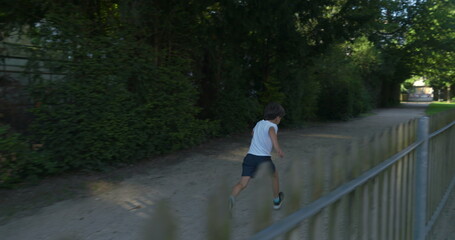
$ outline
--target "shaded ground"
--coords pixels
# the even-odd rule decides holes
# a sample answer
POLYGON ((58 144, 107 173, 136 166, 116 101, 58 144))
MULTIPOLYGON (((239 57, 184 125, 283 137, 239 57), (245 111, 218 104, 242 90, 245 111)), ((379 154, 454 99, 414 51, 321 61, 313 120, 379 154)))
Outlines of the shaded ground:
MULTIPOLYGON (((78 175, 62 178, 48 179, 39 185, 15 191, 0 191, 0 240, 55 239, 116 239, 139 239, 144 228, 144 221, 154 211, 157 202, 164 199, 169 201, 181 224, 179 231, 180 239, 204 239, 205 229, 199 220, 204 221, 208 197, 217 190, 219 179, 225 178, 231 186, 238 180, 241 168, 241 162, 249 144, 250 136, 246 134, 219 139, 192 149, 169 155, 111 172, 107 174, 93 175, 78 175)), ((313 156, 318 148, 329 149, 338 144, 347 144, 354 139, 363 137, 424 114, 426 104, 403 104, 402 107, 376 110, 373 115, 344 122, 310 124, 302 129, 280 130, 279 136, 282 147, 286 155, 285 159, 276 159, 276 164, 284 184, 286 183, 286 172, 290 158, 305 161, 313 156)), ((250 219, 252 215, 247 203, 254 199, 255 181, 240 195, 233 225, 235 239, 246 239, 251 233, 250 219)), ((454 225, 455 219, 455 195, 453 192, 446 208, 436 225, 434 239, 443 240, 455 235, 454 225)), ((283 211, 273 212, 275 219, 282 217, 283 211)))

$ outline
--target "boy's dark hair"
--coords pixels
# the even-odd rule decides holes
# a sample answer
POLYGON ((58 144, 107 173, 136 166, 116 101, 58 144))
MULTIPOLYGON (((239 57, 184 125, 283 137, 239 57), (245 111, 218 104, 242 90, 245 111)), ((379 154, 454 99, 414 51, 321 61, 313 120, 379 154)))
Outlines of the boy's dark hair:
POLYGON ((279 117, 283 117, 285 114, 285 110, 279 103, 273 102, 267 105, 264 110, 264 120, 272 120, 279 116, 279 117))

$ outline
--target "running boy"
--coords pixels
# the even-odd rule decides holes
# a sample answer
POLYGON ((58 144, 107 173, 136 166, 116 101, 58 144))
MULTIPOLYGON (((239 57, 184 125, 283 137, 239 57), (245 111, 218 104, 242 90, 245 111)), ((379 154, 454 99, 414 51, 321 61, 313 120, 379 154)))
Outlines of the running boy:
POLYGON ((280 209, 285 195, 279 191, 279 182, 278 175, 274 163, 272 162, 271 155, 272 147, 281 158, 285 156, 279 145, 277 137, 278 125, 285 114, 284 108, 279 103, 270 103, 265 107, 264 114, 264 120, 259 121, 253 129, 253 135, 249 150, 243 161, 242 168, 242 175, 240 180, 233 188, 229 201, 229 206, 231 210, 234 206, 235 200, 239 193, 246 188, 251 178, 254 177, 259 165, 264 164, 268 164, 272 171, 272 181, 274 198, 273 201, 273 209, 280 209))

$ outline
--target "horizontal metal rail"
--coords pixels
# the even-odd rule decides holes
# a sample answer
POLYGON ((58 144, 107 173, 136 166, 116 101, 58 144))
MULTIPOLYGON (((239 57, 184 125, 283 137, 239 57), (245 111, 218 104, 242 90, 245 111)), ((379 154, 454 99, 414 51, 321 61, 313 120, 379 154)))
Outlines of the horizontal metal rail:
POLYGON ((427 225, 425 230, 427 234, 431 229, 438 218, 442 211, 452 191, 455 186, 455 176, 454 176, 448 188, 440 202, 437 208, 433 214, 427 225))
MULTIPOLYGON (((57 62, 72 63, 72 61, 66 60, 57 59, 45 58, 34 58, 32 59, 36 61, 51 62, 57 62)), ((32 57, 26 56, 16 56, 4 55, 0 55, 0 59, 15 59, 26 60, 30 60, 31 58, 32 57)))
POLYGON ((29 71, 22 71, 6 70, 0 70, 0 72, 7 73, 12 73, 29 74, 36 74, 53 75, 69 75, 65 73, 46 72, 42 72, 36 71, 37 72, 29 71))
POLYGON ((444 127, 430 134, 429 137, 430 139, 441 133, 445 131, 451 127, 455 125, 455 121, 451 122, 453 123, 450 123, 444 127))

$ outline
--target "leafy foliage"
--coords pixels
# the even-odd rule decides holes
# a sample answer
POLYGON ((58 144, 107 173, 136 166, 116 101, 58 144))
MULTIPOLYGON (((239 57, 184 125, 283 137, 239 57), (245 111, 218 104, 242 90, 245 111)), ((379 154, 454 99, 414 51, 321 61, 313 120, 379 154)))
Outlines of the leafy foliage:
POLYGON ((413 75, 425 76, 434 85, 453 85, 452 32, 453 3, 446 0, 416 1, 407 0, 366 1, 356 0, 288 1, 274 0, 252 1, 180 1, 116 0, 93 1, 21 0, 0 4, 0 18, 7 35, 21 29, 37 48, 30 53, 33 58, 28 65, 31 69, 41 64, 64 77, 50 81, 36 75, 29 89, 33 100, 35 120, 30 131, 33 141, 45 144, 40 153, 47 154, 50 168, 43 167, 43 172, 65 171, 71 169, 101 169, 109 165, 130 162, 152 155, 192 146, 212 136, 242 131, 259 119, 264 105, 271 101, 282 102, 287 113, 282 125, 294 125, 310 119, 348 119, 377 106, 387 106, 398 103, 401 83, 413 75), (41 62, 43 58, 53 61, 41 62), (29 13, 22 9, 32 9, 29 13))
POLYGON ((436 90, 447 89, 448 97, 450 101, 450 89, 455 83, 455 39, 455 34, 454 30, 455 26, 454 20, 455 16, 455 5, 453 1, 443 0, 431 0, 425 1, 422 5, 422 10, 412 19, 415 23, 408 33, 409 42, 407 49, 411 57, 410 61, 414 67, 414 74, 422 76, 429 80, 430 85, 436 90))
POLYGON ((0 187, 11 187, 20 182, 24 181, 24 179, 31 181, 41 176, 55 172, 55 162, 47 160, 44 154, 32 150, 30 145, 24 137, 17 133, 12 132, 9 126, 5 125, 0 125, 0 187))
POLYGON ((314 81, 320 82, 321 93, 318 102, 318 116, 324 119, 342 119, 344 120, 364 112, 370 108, 368 98, 369 97, 363 85, 362 80, 357 67, 351 59, 347 57, 346 52, 345 44, 341 44, 330 49, 323 55, 314 62, 314 66, 310 69, 311 77, 315 79, 314 81))
POLYGON ((60 54, 71 61, 62 61, 60 66, 62 73, 66 74, 65 78, 55 81, 37 81, 30 88, 35 101, 41 103, 33 111, 36 117, 33 130, 35 140, 44 143, 43 151, 50 155, 53 160, 58 162, 58 170, 63 171, 74 169, 102 169, 107 165, 129 162, 151 155, 172 151, 197 144, 215 131, 215 125, 195 117, 199 111, 195 104, 197 92, 186 71, 188 63, 183 57, 169 57, 158 65, 152 63, 156 61, 156 50, 146 45, 130 46, 131 39, 123 39, 118 34, 125 33, 121 31, 115 33, 107 32, 94 37, 78 28, 90 20, 79 16, 73 16, 76 24, 68 26, 69 32, 78 31, 80 36, 76 39, 67 39, 65 35, 51 35, 51 39, 47 39, 46 29, 67 29, 59 24, 60 14, 49 18, 37 30, 35 40, 53 49, 65 49, 60 54), (110 43, 108 39, 117 39, 110 43))

